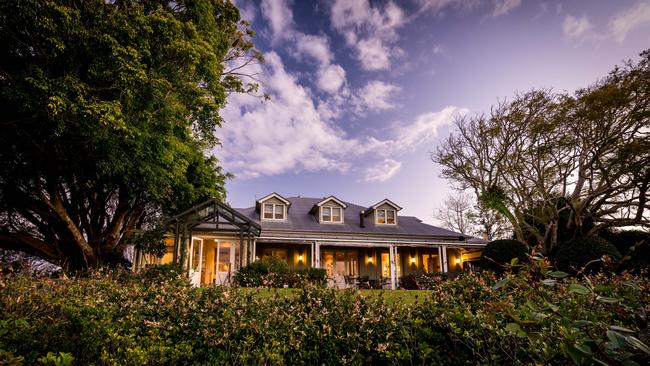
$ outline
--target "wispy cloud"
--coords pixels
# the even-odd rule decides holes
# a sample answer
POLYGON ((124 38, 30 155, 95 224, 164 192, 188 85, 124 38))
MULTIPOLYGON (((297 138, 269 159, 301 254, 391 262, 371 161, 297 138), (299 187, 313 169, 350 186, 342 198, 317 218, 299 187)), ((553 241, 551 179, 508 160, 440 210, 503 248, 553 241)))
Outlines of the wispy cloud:
POLYGON ((390 179, 397 174, 401 167, 402 163, 398 161, 391 159, 384 159, 384 160, 372 166, 368 167, 365 171, 364 177, 364 181, 369 182, 384 182, 390 179))
POLYGON ((592 32, 593 26, 589 20, 585 15, 579 18, 573 16, 569 14, 565 18, 562 25, 562 28, 564 36, 571 39, 582 40, 586 39, 592 36, 594 34, 592 32))
MULTIPOLYGON (((228 106, 221 112, 226 124, 217 132, 224 146, 213 151, 221 160, 225 168, 241 177, 282 174, 291 171, 336 171, 344 173, 363 156, 390 159, 431 141, 437 134, 440 126, 450 123, 456 115, 466 111, 455 107, 447 107, 438 112, 424 113, 411 122, 398 125, 383 138, 368 136, 350 137, 334 123, 336 117, 318 105, 318 99, 287 70, 280 56, 273 52, 268 52, 265 65, 255 65, 245 72, 258 74, 263 83, 263 91, 271 94, 271 100, 263 103, 251 96, 238 94, 230 95, 228 106)), ((372 103, 388 103, 376 98, 372 103)))
POLYGON ((612 18, 609 23, 609 31, 614 40, 619 43, 624 41, 628 34, 635 29, 641 27, 641 26, 650 24, 650 2, 641 2, 630 8, 620 13, 612 18))
POLYGON ((384 7, 372 6, 368 0, 351 1, 347 0, 336 0, 331 5, 330 18, 333 28, 343 35, 348 46, 354 49, 356 57, 363 69, 372 71, 388 69, 391 65, 391 61, 394 56, 403 52, 396 44, 398 38, 397 31, 404 23, 405 19, 403 10, 390 0, 384 7))
POLYGON ((377 111, 381 111, 395 108, 399 105, 395 102, 396 96, 395 94, 401 90, 401 89, 398 85, 377 80, 370 81, 359 90, 357 91, 354 99, 355 111, 360 114, 364 114, 367 110, 377 111))
POLYGON ((494 0, 494 6, 492 14, 493 17, 498 17, 507 14, 522 4, 522 0, 494 0))

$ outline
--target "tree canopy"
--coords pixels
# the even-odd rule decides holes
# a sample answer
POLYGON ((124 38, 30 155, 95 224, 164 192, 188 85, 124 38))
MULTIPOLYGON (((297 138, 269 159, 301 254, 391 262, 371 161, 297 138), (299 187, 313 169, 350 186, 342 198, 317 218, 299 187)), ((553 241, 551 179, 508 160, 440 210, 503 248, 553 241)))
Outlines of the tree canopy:
POLYGON ((649 203, 650 159, 650 50, 642 53, 639 62, 627 62, 593 85, 569 94, 536 89, 516 96, 512 100, 499 103, 487 114, 462 117, 456 121, 456 130, 431 157, 444 168, 442 174, 459 188, 473 190, 482 205, 498 212, 510 221, 517 239, 523 241, 530 236, 534 244, 539 244, 548 252, 556 248, 559 234, 570 237, 593 234, 608 228, 630 226, 650 227, 649 203))
POLYGON ((257 87, 238 74, 241 66, 262 59, 251 42, 252 32, 240 19, 238 9, 227 0, 161 1, 130 0, 103 1, 6 0, 0 3, 0 185, 0 246, 32 254, 59 265, 73 269, 120 262, 130 235, 146 227, 152 217, 185 208, 210 197, 224 198, 224 182, 228 175, 220 168, 216 159, 204 153, 218 141, 214 130, 222 124, 219 112, 231 92, 255 92, 257 87))

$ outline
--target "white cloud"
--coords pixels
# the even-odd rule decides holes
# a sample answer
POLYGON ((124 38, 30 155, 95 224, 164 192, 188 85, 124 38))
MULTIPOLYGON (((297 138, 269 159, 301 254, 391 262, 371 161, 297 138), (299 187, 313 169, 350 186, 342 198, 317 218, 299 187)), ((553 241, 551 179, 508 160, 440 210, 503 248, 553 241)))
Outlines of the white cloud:
POLYGON ((396 93, 402 89, 396 85, 377 80, 372 80, 359 90, 358 90, 354 99, 355 109, 360 114, 367 110, 378 111, 386 110, 396 108, 397 104, 393 102, 396 93))
POLYGON ((288 31, 293 27, 293 17, 287 0, 263 0, 261 4, 262 15, 267 21, 270 27, 272 39, 275 41, 285 39, 290 35, 288 31))
POLYGON ((333 59, 333 55, 331 51, 328 39, 324 36, 310 35, 298 32, 294 32, 295 44, 296 51, 300 54, 309 56, 321 64, 327 65, 331 63, 333 59))
POLYGON ((494 0, 494 9, 492 15, 493 17, 497 17, 508 13, 512 10, 520 6, 523 0, 494 0))
POLYGON ((299 85, 295 77, 286 71, 280 57, 274 51, 266 54, 266 61, 260 76, 264 81, 264 91, 272 95, 271 101, 261 103, 251 96, 238 94, 230 96, 229 103, 222 113, 226 123, 218 133, 224 146, 221 156, 224 166, 231 171, 243 176, 271 175, 293 170, 331 170, 346 171, 350 164, 339 157, 349 146, 343 133, 326 122, 315 107, 308 89, 299 85))
POLYGON ((346 75, 345 71, 340 65, 331 64, 320 68, 317 75, 316 85, 322 90, 331 93, 335 93, 339 91, 346 81, 346 75))
POLYGON ((368 167, 365 171, 364 180, 367 182, 383 182, 388 180, 394 176, 401 169, 402 163, 398 161, 391 159, 386 159, 373 166, 368 167))
POLYGON ((335 0, 331 7, 331 22, 334 28, 344 36, 347 45, 355 50, 355 55, 363 69, 372 71, 388 69, 394 56, 402 53, 401 49, 395 45, 398 38, 397 29, 405 23, 405 15, 401 8, 391 1, 382 8, 372 6, 368 0, 351 1, 347 0, 335 0))
MULTIPOLYGON (((447 107, 438 112, 425 113, 415 118, 413 122, 395 126, 384 139, 370 136, 352 138, 335 125, 336 114, 316 102, 309 90, 298 83, 298 79, 286 70, 279 55, 271 51, 266 56, 266 64, 252 66, 245 73, 259 73, 263 90, 271 95, 271 101, 261 103, 259 99, 243 94, 234 94, 229 97, 228 104, 221 114, 225 121, 223 127, 216 132, 224 145, 214 150, 215 155, 219 157, 227 171, 232 172, 241 177, 282 174, 291 171, 316 171, 325 170, 347 172, 353 164, 358 166, 363 158, 393 159, 400 154, 432 141, 441 126, 450 123, 456 115, 466 111, 455 107, 447 107)), ((339 94, 331 100, 346 99, 339 94)), ((387 169, 386 173, 394 174, 393 169, 387 169)))
POLYGON ((592 34, 591 32, 593 27, 591 23, 587 17, 583 15, 582 17, 578 18, 571 15, 567 15, 564 20, 562 28, 564 33, 565 37, 580 40, 588 38, 592 34))
POLYGON ((298 58, 306 57, 317 62, 317 67, 315 84, 319 89, 328 93, 337 93, 346 83, 346 74, 344 69, 339 65, 333 63, 334 56, 330 48, 329 41, 326 36, 306 34, 295 29, 294 24, 292 11, 290 7, 291 3, 286 0, 263 0, 261 7, 263 16, 269 24, 272 31, 272 38, 275 42, 280 41, 286 41, 292 49, 292 54, 298 58))
POLYGON ((609 30, 611 35, 616 42, 623 42, 629 32, 645 24, 650 23, 650 3, 646 2, 640 2, 633 7, 617 15, 610 20, 609 25, 609 30))

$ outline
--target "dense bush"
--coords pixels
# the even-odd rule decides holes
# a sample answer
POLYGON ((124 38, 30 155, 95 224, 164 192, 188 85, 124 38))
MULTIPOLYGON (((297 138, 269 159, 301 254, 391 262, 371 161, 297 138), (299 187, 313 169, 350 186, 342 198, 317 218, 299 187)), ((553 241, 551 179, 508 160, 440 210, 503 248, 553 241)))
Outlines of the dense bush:
POLYGON ((621 263, 621 270, 633 270, 638 272, 642 270, 650 270, 650 233, 638 230, 620 230, 616 231, 612 230, 599 233, 599 236, 613 244, 623 257, 621 263))
POLYGON ((75 364, 399 364, 587 364, 597 362, 612 364, 649 364, 647 312, 650 308, 650 280, 628 274, 613 278, 597 274, 576 280, 561 272, 551 272, 549 262, 537 257, 514 274, 510 272, 500 279, 490 272, 466 274, 454 280, 436 282, 425 299, 413 304, 389 303, 380 296, 369 296, 365 291, 331 290, 310 286, 297 290, 278 290, 211 287, 194 289, 184 278, 151 281, 121 273, 101 273, 85 278, 42 279, 18 275, 0 277, 0 364, 9 361, 31 363, 41 360, 50 364, 66 364, 72 359, 75 364))
POLYGON ((517 240, 495 240, 487 244, 482 253, 480 261, 480 267, 493 270, 498 273, 503 273, 506 264, 510 264, 513 258, 517 258, 521 262, 526 262, 528 259, 528 255, 529 251, 527 245, 517 240))
POLYGON ((400 286, 402 289, 415 290, 427 290, 431 289, 435 286, 441 281, 447 278, 447 274, 443 273, 426 273, 420 270, 413 272, 400 278, 400 286))
POLYGON ((589 262, 590 264, 584 269, 589 273, 594 273, 604 268, 604 262, 598 260, 604 256, 608 256, 614 264, 621 260, 621 255, 617 249, 610 242, 598 237, 579 237, 560 244, 555 257, 555 264, 558 269, 571 273, 575 273, 582 270, 589 262))
POLYGON ((277 288, 288 287, 298 287, 306 283, 318 285, 324 285, 326 282, 326 273, 325 269, 315 268, 291 269, 285 261, 276 257, 268 256, 260 259, 242 268, 235 274, 234 279, 235 283, 243 287, 273 287, 277 288))

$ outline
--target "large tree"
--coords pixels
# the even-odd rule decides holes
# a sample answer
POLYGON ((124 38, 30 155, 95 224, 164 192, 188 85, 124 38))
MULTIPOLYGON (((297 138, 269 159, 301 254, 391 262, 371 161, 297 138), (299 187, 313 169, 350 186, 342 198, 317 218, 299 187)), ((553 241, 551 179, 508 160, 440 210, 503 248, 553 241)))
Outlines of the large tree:
POLYGON ((492 240, 504 238, 508 236, 509 225, 502 215, 479 204, 471 194, 462 190, 448 196, 440 207, 435 210, 434 215, 442 224, 442 226, 465 235, 479 237, 488 240, 492 240))
POLYGON ((246 82, 238 73, 242 65, 262 59, 250 40, 252 33, 245 22, 240 22, 238 9, 227 0, 159 1, 134 0, 92 1, 8 0, 0 2, 0 247, 34 255, 67 268, 76 269, 119 262, 132 233, 143 227, 150 217, 176 211, 208 197, 224 198, 224 174, 215 158, 206 156, 205 151, 217 142, 214 131, 222 123, 219 113, 229 92, 255 92, 257 85, 246 82))
POLYGON ((513 100, 501 103, 492 109, 490 114, 461 117, 456 122, 456 131, 433 153, 433 160, 443 166, 443 175, 460 188, 472 189, 482 204, 504 215, 513 226, 517 239, 522 240, 532 237, 532 244, 539 244, 548 252, 552 252, 558 244, 558 231, 564 237, 593 234, 606 228, 632 226, 650 227, 649 203, 650 167, 650 51, 644 51, 638 63, 629 62, 593 85, 570 94, 553 93, 547 90, 536 90, 516 96, 513 100))

